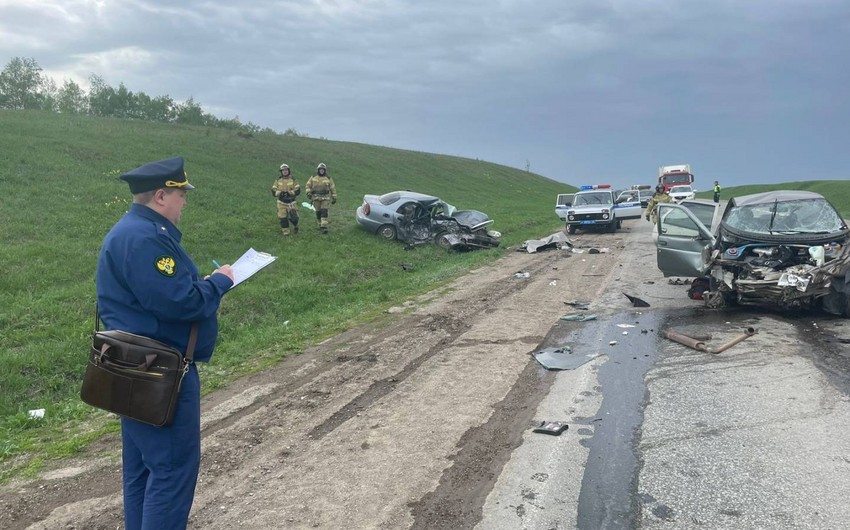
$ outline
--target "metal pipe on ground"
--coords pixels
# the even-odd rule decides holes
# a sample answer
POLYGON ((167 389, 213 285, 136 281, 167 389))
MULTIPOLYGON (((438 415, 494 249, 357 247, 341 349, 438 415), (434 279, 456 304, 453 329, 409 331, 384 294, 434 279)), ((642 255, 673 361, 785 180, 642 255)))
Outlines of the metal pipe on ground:
POLYGON ((666 338, 681 344, 700 351, 706 351, 706 347, 705 342, 693 338, 679 333, 672 330, 665 330, 663 333, 666 338))
POLYGON ((743 334, 731 340, 717 348, 713 348, 709 347, 706 351, 710 353, 715 354, 720 353, 757 333, 756 328, 748 327, 743 334))
POLYGON ((691 337, 677 332, 673 330, 667 330, 663 331, 663 335, 667 338, 681 344, 700 351, 704 351, 709 353, 716 354, 720 353, 757 333, 757 330, 749 326, 743 334, 716 348, 706 345, 704 337, 710 338, 710 335, 700 335, 696 337, 691 337))

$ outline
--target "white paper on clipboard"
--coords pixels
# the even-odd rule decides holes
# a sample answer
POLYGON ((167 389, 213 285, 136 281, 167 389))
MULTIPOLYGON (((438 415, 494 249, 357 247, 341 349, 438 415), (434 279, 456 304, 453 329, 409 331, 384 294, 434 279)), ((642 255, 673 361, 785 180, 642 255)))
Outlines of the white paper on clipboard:
POLYGON ((264 252, 259 252, 250 247, 236 262, 231 265, 234 275, 234 282, 231 289, 235 287, 252 276, 260 270, 268 265, 277 259, 276 257, 264 252))

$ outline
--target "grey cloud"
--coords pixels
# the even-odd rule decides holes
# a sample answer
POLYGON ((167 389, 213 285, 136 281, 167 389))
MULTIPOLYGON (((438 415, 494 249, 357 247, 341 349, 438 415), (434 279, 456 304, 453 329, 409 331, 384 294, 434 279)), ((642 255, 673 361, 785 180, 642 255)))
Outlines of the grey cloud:
POLYGON ((484 158, 522 168, 529 158, 534 171, 569 180, 601 171, 630 181, 638 166, 650 174, 662 163, 690 162, 716 174, 742 167, 756 155, 767 179, 780 169, 805 166, 806 148, 821 157, 834 157, 837 167, 850 170, 834 137, 846 136, 846 58, 850 41, 850 5, 840 0, 681 0, 573 0, 471 0, 459 1, 329 0, 254 1, 241 4, 214 0, 94 2, 85 1, 21 2, 0 5, 0 57, 32 56, 47 70, 84 77, 97 72, 113 85, 123 82, 132 90, 195 100, 222 117, 234 116, 282 131, 291 126, 315 136, 484 158))

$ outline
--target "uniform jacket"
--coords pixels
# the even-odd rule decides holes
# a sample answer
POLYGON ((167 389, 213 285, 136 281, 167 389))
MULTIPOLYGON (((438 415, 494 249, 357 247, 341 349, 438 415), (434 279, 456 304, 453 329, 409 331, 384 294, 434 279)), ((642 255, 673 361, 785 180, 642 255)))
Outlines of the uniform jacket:
POLYGON ((325 176, 315 175, 311 177, 306 184, 306 191, 309 197, 310 196, 318 198, 331 196, 330 197, 335 199, 337 196, 333 180, 326 174, 325 176))
POLYGON ((654 224, 656 220, 657 210, 656 205, 659 203, 669 203, 673 202, 671 197, 665 193, 655 193, 649 200, 645 210, 647 212, 645 216, 653 218, 651 219, 654 224))
POLYGON ((272 189, 273 194, 282 202, 287 203, 293 202, 296 196, 300 194, 301 191, 299 183, 292 177, 286 178, 280 177, 274 182, 272 189))
POLYGON ((208 361, 212 355, 218 333, 217 312, 223 296, 233 284, 224 274, 213 274, 206 280, 202 279, 196 266, 180 245, 182 234, 169 220, 146 206, 134 203, 127 214, 119 220, 106 236, 99 256, 96 275, 98 308, 101 320, 107 329, 118 329, 156 339, 185 352, 192 322, 201 321, 194 356, 195 361, 208 361))

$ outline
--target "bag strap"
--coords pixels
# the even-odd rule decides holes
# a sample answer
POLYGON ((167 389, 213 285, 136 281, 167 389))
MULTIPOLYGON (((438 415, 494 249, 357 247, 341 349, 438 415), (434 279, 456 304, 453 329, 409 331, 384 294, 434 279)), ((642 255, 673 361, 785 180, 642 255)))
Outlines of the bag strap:
MULTIPOLYGON (((193 321, 186 352, 184 357, 187 363, 192 363, 194 351, 196 345, 200 321, 193 321)), ((95 332, 99 332, 100 330, 99 308, 97 304, 96 305, 95 332)))
POLYGON ((191 328, 189 340, 185 357, 187 364, 192 362, 193 358, 193 355, 197 339, 200 322, 198 321, 194 321, 191 328))

